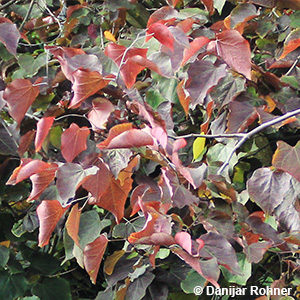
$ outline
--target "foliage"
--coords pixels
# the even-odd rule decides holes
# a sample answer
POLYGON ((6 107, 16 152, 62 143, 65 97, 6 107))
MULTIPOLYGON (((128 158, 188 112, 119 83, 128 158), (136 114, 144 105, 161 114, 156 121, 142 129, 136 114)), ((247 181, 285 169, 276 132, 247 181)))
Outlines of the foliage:
POLYGON ((190 294, 190 299, 198 299, 193 293, 194 286, 212 285, 219 287, 259 285, 277 287, 291 287, 295 293, 300 280, 299 271, 300 220, 299 216, 300 174, 299 148, 300 120, 300 54, 299 1, 172 0, 162 1, 97 0, 85 1, 32 0, 28 1, 1 1, 0 44, 1 61, 0 102, 1 115, 0 134, 1 205, 0 210, 0 299, 8 299, 180 299, 190 294))

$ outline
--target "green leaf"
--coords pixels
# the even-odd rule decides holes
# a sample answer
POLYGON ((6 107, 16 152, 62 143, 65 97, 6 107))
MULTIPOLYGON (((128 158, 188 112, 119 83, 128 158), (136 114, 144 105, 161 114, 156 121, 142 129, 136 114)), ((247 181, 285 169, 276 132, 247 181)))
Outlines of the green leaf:
POLYGON ((252 264, 248 262, 248 261, 246 257, 243 253, 237 253, 237 257, 239 266, 241 270, 242 275, 235 275, 228 271, 225 267, 221 266, 220 267, 224 276, 227 281, 231 283, 235 283, 239 285, 246 285, 247 281, 250 277, 252 273, 252 264))
POLYGON ((51 300, 55 299, 64 300, 72 300, 69 282, 67 280, 60 278, 45 278, 42 283, 39 283, 35 286, 34 286, 32 290, 33 294, 37 296, 43 300, 51 300))
POLYGON ((7 263, 9 258, 9 249, 7 247, 0 245, 0 267, 4 267, 7 263))
POLYGON ((295 28, 296 28, 300 27, 300 11, 295 11, 290 17, 290 27, 295 28))
POLYGON ((218 12, 220 16, 222 13, 223 8, 225 4, 226 0, 214 0, 214 7, 218 12))
POLYGON ((201 276, 197 271, 193 270, 191 270, 187 275, 185 279, 185 280, 182 281, 180 285, 183 291, 187 294, 194 293, 194 288, 197 286, 201 286, 203 289, 207 280, 201 276))
POLYGON ((85 246, 90 243, 94 241, 100 234, 102 228, 101 227, 100 219, 98 213, 94 210, 90 210, 92 211, 85 212, 81 214, 80 221, 79 230, 78 234, 81 248, 84 249, 85 246))
POLYGON ((50 143, 56 148, 59 149, 61 146, 61 136, 63 131, 61 127, 62 126, 55 126, 50 129, 49 138, 50 143))
POLYGON ((28 288, 28 283, 23 274, 19 274, 11 275, 6 271, 2 271, 0 274, 0 299, 13 300, 18 297, 23 296, 26 291, 28 288))
POLYGON ((300 83, 295 76, 282 76, 281 79, 281 81, 289 85, 294 88, 299 90, 300 88, 300 83))

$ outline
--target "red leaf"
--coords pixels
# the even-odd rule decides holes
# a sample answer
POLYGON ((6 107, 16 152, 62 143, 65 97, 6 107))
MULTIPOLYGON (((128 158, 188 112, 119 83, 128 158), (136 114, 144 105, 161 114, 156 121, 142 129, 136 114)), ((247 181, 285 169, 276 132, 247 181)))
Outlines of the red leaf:
POLYGON ((164 21, 161 23, 165 23, 177 17, 178 13, 175 9, 169 6, 165 6, 155 11, 149 18, 147 24, 147 28, 148 28, 153 24, 159 21, 164 21))
POLYGON ((35 148, 36 152, 39 152, 41 148, 43 143, 49 132, 50 128, 51 128, 54 121, 55 117, 45 117, 41 119, 40 119, 37 124, 37 130, 35 140, 35 148))
POLYGON ((63 208, 58 200, 43 200, 36 210, 40 225, 39 230, 39 234, 38 239, 39 243, 39 247, 42 247, 48 244, 52 233, 61 217, 62 217, 67 208, 63 208))
POLYGON ((113 138, 114 138, 120 134, 128 130, 133 128, 133 127, 132 123, 122 123, 124 124, 119 124, 112 127, 109 131, 109 132, 108 136, 106 140, 97 145, 98 148, 102 149, 107 147, 113 138))
POLYGON ((288 36, 285 41, 284 46, 283 52, 279 58, 279 59, 283 59, 284 58, 291 52, 297 49, 300 45, 300 28, 296 28, 298 29, 293 30, 288 36))
POLYGON ((90 132, 88 128, 84 127, 80 128, 77 124, 73 123, 72 123, 69 128, 65 130, 62 134, 61 139, 61 151, 63 156, 66 160, 68 162, 72 162, 76 156, 82 152, 83 151, 87 149, 87 147, 86 142, 90 132))
POLYGON ((167 26, 158 22, 153 24, 148 28, 147 32, 146 43, 152 36, 155 38, 163 45, 170 49, 172 52, 174 49, 174 38, 172 34, 169 30, 167 26))
POLYGON ((147 49, 136 48, 132 48, 127 51, 127 47, 113 43, 109 43, 105 49, 105 55, 111 58, 120 68, 120 73, 125 84, 127 88, 131 88, 134 84, 136 80, 137 75, 146 67, 137 63, 133 60, 129 63, 129 59, 135 56, 140 56, 146 60, 147 49))
POLYGON ((20 138, 19 144, 18 151, 19 156, 22 157, 26 151, 30 148, 31 144, 32 143, 36 133, 36 130, 30 130, 20 138))
POLYGON ((133 129, 131 123, 120 124, 115 126, 110 130, 108 138, 96 146, 100 149, 110 149, 125 148, 140 147, 149 145, 153 145, 153 140, 151 136, 147 133, 139 129, 133 129))
POLYGON ((203 248, 204 244, 203 240, 199 239, 196 240, 197 242, 192 241, 190 234, 186 232, 177 232, 175 236, 175 242, 179 245, 191 255, 194 256, 199 256, 199 251, 203 248))
POLYGON ((209 15, 213 15, 214 11, 214 1, 212 0, 201 0, 201 1, 204 5, 208 11, 209 13, 209 15))
POLYGON ((179 22, 176 26, 177 27, 181 29, 184 33, 188 33, 192 28, 192 26, 195 22, 196 21, 192 18, 188 18, 184 20, 179 22))
POLYGON ((51 182, 54 180, 57 168, 58 168, 57 164, 53 163, 51 163, 47 168, 40 172, 29 177, 32 182, 32 190, 27 200, 27 201, 31 201, 37 199, 51 182))
POLYGON ((110 80, 104 79, 100 73, 96 71, 90 71, 80 68, 72 73, 74 79, 74 83, 72 87, 74 92, 74 96, 70 103, 69 108, 74 108, 79 107, 82 102, 90 96, 94 95, 97 92, 103 88, 108 84, 110 80))
MULTIPOLYGON (((100 189, 97 192, 101 193, 101 197, 99 200, 99 193, 98 198, 89 200, 89 204, 95 204, 113 213, 118 224, 124 216, 124 207, 129 193, 131 189, 133 180, 131 178, 132 174, 132 170, 138 162, 138 158, 134 158, 124 170, 119 173, 118 179, 116 179, 111 175, 109 184, 104 192, 104 190, 100 189)), ((105 187, 108 183, 107 182, 108 178, 106 173, 106 177, 104 183, 105 187)), ((84 187, 88 189, 87 185, 84 183, 84 187)), ((101 172, 98 173, 101 175, 101 172)))
POLYGON ((293 147, 282 141, 278 141, 277 144, 278 147, 275 152, 273 156, 272 162, 273 166, 286 172, 287 172, 294 177, 299 181, 300 181, 300 141, 293 147))
POLYGON ((19 125, 23 119, 28 109, 34 101, 39 94, 39 90, 38 86, 33 86, 31 82, 27 79, 15 79, 7 86, 4 92, 3 97, 8 103, 9 110, 9 114, 16 120, 19 125))
POLYGON ((105 125, 110 115, 114 110, 114 106, 111 103, 111 102, 104 98, 97 98, 92 101, 92 108, 88 114, 88 118, 95 130, 96 129, 106 129, 105 125))
POLYGON ((246 129, 257 119, 258 115, 258 114, 255 108, 247 101, 239 102, 241 101, 234 101, 230 103, 229 104, 229 109, 230 111, 228 116, 228 120, 227 131, 230 133, 242 132, 246 129))
MULTIPOLYGON (((19 40, 21 36, 19 30, 18 30, 16 25, 11 23, 11 21, 7 22, 6 20, 0 23, 0 40, 5 46, 10 53, 16 56, 16 51, 19 40)), ((2 20, 3 21, 3 19, 6 19, 6 18, 2 18, 2 20)))
POLYGON ((15 169, 13 173, 10 177, 6 184, 10 185, 14 185, 34 175, 42 172, 50 167, 56 166, 56 164, 52 164, 41 161, 36 159, 36 160, 29 159, 24 158, 26 159, 21 159, 21 162, 20 166, 15 169))
POLYGON ((169 218, 167 216, 157 212, 154 208, 147 204, 143 205, 141 203, 141 199, 139 199, 140 205, 146 208, 143 210, 146 217, 146 222, 143 229, 141 231, 133 233, 128 237, 128 241, 133 244, 140 243, 138 244, 160 245, 164 245, 168 246, 174 244, 175 242, 174 238, 171 235, 171 227, 172 225, 169 218))
POLYGON ((179 101, 184 110, 186 117, 188 114, 189 110, 190 96, 188 96, 183 88, 184 82, 184 80, 183 80, 177 85, 176 90, 179 99, 179 101))
POLYGON ((108 243, 108 240, 106 236, 107 235, 101 234, 98 238, 91 243, 87 245, 84 249, 83 254, 83 258, 84 266, 87 272, 88 273, 93 284, 96 284, 96 281, 100 265, 105 251, 108 243))
POLYGON ((84 67, 82 68, 88 69, 87 65, 89 64, 90 59, 86 59, 85 64, 80 63, 76 67, 71 63, 70 65, 70 59, 76 55, 79 61, 82 55, 83 55, 88 58, 91 56, 84 54, 86 53, 82 50, 83 49, 52 46, 45 46, 45 49, 50 51, 54 56, 60 62, 62 71, 68 80, 70 80, 73 84, 74 80, 72 73, 77 69, 80 67, 84 67))
POLYGON ((147 68, 151 70, 157 72, 155 73, 161 74, 159 67, 153 62, 144 57, 140 55, 135 55, 137 56, 130 57, 128 63, 132 64, 134 63, 144 68, 147 68))
POLYGON ((99 169, 95 175, 89 176, 82 186, 89 192, 90 192, 93 197, 95 202, 100 202, 101 198, 109 187, 111 183, 112 178, 112 174, 111 173, 107 167, 100 158, 99 158, 95 164, 99 169))
POLYGON ((214 272, 212 273, 214 274, 209 274, 212 272, 204 272, 204 269, 203 271, 200 262, 201 264, 201 262, 198 257, 196 257, 192 256, 182 249, 175 247, 173 248, 172 246, 171 251, 174 253, 188 264, 202 276, 210 282, 217 288, 219 288, 219 284, 217 282, 219 275, 218 268, 216 271, 218 272, 214 272), (212 277, 211 275, 212 275, 214 276, 212 277))
POLYGON ((131 129, 122 133, 116 137, 107 145, 106 149, 130 148, 136 147, 140 147, 149 145, 153 145, 153 140, 151 136, 147 133, 139 129, 131 129))
POLYGON ((78 247, 80 247, 78 234, 79 230, 80 218, 81 214, 81 210, 78 209, 78 203, 76 203, 72 208, 69 215, 65 225, 68 235, 70 236, 78 247))
POLYGON ((204 36, 203 36, 195 38, 190 44, 190 47, 185 49, 184 52, 184 56, 181 64, 182 66, 185 65, 188 60, 193 56, 204 46, 210 42, 210 41, 211 40, 204 36))
POLYGON ((247 3, 242 3, 234 8, 231 13, 230 16, 230 28, 235 29, 242 33, 247 22, 252 19, 258 16, 256 8, 253 4, 247 3))
POLYGON ((247 79, 251 79, 251 50, 248 41, 244 39, 238 31, 234 30, 226 30, 222 32, 217 34, 216 35, 216 45, 218 53, 222 58, 231 68, 240 73, 244 75, 247 79))

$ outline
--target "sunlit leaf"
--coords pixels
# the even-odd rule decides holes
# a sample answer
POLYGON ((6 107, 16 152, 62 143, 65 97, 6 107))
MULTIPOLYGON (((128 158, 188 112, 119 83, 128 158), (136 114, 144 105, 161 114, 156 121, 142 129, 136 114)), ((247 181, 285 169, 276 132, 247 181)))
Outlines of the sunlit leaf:
POLYGON ((28 79, 15 79, 7 86, 4 92, 3 97, 8 103, 9 111, 10 115, 16 120, 19 125, 24 117, 28 109, 34 101, 39 94, 39 90, 38 86, 34 86, 28 79))
POLYGON ((72 123, 69 128, 64 131, 61 137, 61 150, 62 154, 66 160, 68 162, 72 162, 77 155, 83 151, 87 149, 86 141, 90 133, 90 130, 86 127, 82 127, 80 128, 76 123, 72 123))
POLYGON ((96 281, 100 265, 105 251, 108 243, 108 239, 107 239, 106 235, 102 234, 95 240, 84 248, 83 255, 84 267, 89 275, 91 280, 93 284, 96 284, 96 281))
POLYGON ((58 222, 63 215, 67 208, 63 208, 59 202, 60 201, 54 200, 43 200, 39 206, 37 208, 37 213, 39 220, 40 224, 39 231, 39 239, 38 237, 40 247, 43 247, 48 244, 52 233, 56 226, 58 222))
POLYGON ((35 148, 36 152, 40 151, 42 147, 42 145, 49 132, 50 128, 51 128, 54 121, 55 117, 45 117, 41 119, 40 119, 37 124, 37 130, 35 138, 35 148))
POLYGON ((283 141, 278 141, 277 144, 278 147, 275 152, 273 156, 272 164, 277 168, 289 173, 290 174, 295 177, 299 182, 300 180, 300 142, 299 142, 293 147, 283 141))

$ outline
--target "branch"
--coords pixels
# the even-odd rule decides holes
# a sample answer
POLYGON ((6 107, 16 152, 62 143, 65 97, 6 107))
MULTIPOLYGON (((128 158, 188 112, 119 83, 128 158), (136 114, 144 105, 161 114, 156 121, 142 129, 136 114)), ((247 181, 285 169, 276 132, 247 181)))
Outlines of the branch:
POLYGON ((169 135, 168 137, 173 139, 188 138, 202 137, 205 138, 243 138, 246 134, 247 133, 242 133, 224 134, 217 134, 213 135, 205 134, 192 134, 194 133, 186 135, 180 136, 171 136, 169 135))
POLYGON ((236 150, 242 146, 248 139, 257 133, 271 126, 281 122, 292 117, 297 115, 300 114, 300 107, 299 109, 289 112, 281 116, 264 123, 250 131, 251 132, 246 133, 242 139, 238 141, 227 158, 218 171, 217 174, 220 175, 228 165, 232 157, 236 150))
POLYGON ((29 18, 33 8, 35 1, 36 0, 31 0, 28 11, 27 12, 19 28, 20 33, 23 28, 25 24, 29 18))
POLYGON ((7 3, 0 6, 0 11, 8 7, 13 4, 16 4, 22 0, 11 0, 7 2, 7 3))
POLYGON ((129 46, 123 53, 120 64, 118 70, 118 72, 116 78, 116 82, 117 82, 120 75, 120 73, 122 66, 126 63, 125 58, 128 52, 134 45, 139 39, 143 38, 145 37, 140 35, 143 35, 146 31, 147 29, 144 30, 138 33, 136 37, 129 46))

